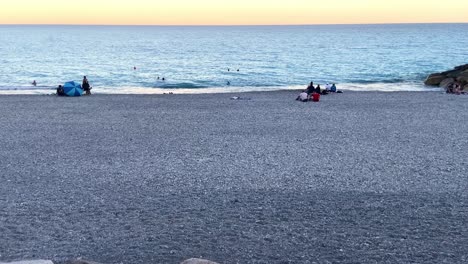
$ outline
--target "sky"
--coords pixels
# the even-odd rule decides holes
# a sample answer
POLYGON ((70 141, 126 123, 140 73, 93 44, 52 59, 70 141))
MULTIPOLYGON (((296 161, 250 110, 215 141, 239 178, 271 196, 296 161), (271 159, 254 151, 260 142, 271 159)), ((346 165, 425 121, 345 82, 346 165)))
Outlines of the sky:
POLYGON ((353 24, 386 23, 468 23, 468 0, 334 0, 163 0, 36 0, 0 0, 0 24, 52 24, 137 25, 271 25, 310 24, 353 24))

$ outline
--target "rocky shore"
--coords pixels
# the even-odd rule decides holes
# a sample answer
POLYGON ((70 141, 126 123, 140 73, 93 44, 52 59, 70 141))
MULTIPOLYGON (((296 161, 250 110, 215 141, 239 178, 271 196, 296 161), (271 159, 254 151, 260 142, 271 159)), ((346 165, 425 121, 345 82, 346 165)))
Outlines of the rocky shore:
POLYGON ((468 64, 458 66, 451 70, 443 72, 430 74, 425 81, 425 85, 432 86, 438 86, 442 88, 446 88, 456 82, 460 84, 464 91, 468 91, 468 64))

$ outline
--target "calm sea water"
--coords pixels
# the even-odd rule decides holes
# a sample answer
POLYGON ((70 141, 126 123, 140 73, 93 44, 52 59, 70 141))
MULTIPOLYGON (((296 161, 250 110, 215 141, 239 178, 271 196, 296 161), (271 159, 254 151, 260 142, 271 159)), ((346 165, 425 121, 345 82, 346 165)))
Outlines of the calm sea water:
POLYGON ((457 65, 468 63, 468 24, 403 24, 399 25, 340 25, 294 26, 199 27, 121 26, 0 26, 0 93, 50 93, 53 87, 70 80, 81 81, 83 75, 87 75, 96 93, 160 93, 169 91, 182 92, 214 92, 283 89, 304 87, 311 81, 317 83, 336 82, 341 89, 397 91, 402 90, 431 90, 421 84, 428 73, 450 69, 457 65), (36 88, 30 84, 34 79, 39 84, 36 88), (158 79, 164 77, 166 82, 158 79))

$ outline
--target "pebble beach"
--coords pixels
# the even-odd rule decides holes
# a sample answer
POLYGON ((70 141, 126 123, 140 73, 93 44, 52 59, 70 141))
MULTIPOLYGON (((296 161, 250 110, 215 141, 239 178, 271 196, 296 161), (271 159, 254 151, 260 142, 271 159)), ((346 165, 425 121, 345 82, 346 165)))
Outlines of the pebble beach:
POLYGON ((450 95, 439 92, 346 92, 322 96, 319 103, 294 101, 299 91, 233 94, 97 95, 72 98, 43 95, 0 95, 0 262, 30 259, 48 259, 60 264, 70 259, 84 258, 101 263, 176 263, 194 257, 227 263, 468 263, 468 124, 468 95, 450 95))

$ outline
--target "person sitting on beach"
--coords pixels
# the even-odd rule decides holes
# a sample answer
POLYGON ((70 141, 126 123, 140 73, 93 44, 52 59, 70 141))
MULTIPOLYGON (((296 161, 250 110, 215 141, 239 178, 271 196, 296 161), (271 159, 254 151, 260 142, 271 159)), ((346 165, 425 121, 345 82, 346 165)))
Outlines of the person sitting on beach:
POLYGON ((308 100, 308 95, 306 90, 303 90, 296 99, 297 100, 303 102, 307 102, 308 100))
POLYGON ((65 96, 65 93, 63 88, 62 85, 59 85, 57 89, 57 95, 60 96, 65 96))
POLYGON ((457 82, 456 81, 453 85, 453 92, 458 95, 462 94, 461 87, 461 85, 457 82))
POLYGON ((328 92, 331 88, 331 86, 328 82, 325 87, 325 88, 328 92))
POLYGON ((447 87, 446 85, 446 93, 454 93, 454 85, 455 85, 454 83, 450 83, 447 87))
POLYGON ((309 93, 309 95, 313 93, 315 89, 313 82, 311 82, 307 88, 306 91, 308 95, 309 93))
POLYGON ((333 83, 330 88, 330 92, 334 92, 333 93, 337 92, 337 89, 335 83, 333 83))
POLYGON ((321 88, 319 84, 318 83, 317 87, 316 87, 314 92, 320 94, 321 94, 321 88))
POLYGON ((90 85, 86 76, 84 76, 82 83, 82 87, 85 92, 86 95, 91 95, 90 89, 91 90, 92 88, 90 86, 90 85))

